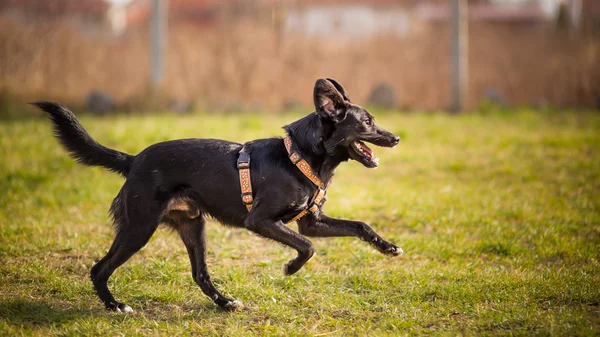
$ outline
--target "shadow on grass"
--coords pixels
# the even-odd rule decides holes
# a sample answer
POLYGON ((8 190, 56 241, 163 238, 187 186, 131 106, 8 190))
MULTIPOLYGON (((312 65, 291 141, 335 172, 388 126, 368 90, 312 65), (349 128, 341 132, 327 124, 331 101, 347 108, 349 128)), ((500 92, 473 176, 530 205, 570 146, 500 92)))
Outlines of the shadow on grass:
MULTIPOLYGON (((0 300, 0 321, 4 320, 14 325, 31 327, 51 325, 60 326, 81 318, 103 317, 117 322, 121 322, 124 315, 120 314, 114 314, 108 310, 100 309, 96 310, 72 308, 67 309, 54 306, 42 301, 37 302, 20 299, 12 300, 0 300)), ((178 312, 189 319, 194 319, 201 315, 208 317, 228 314, 229 312, 223 310, 212 303, 200 303, 196 305, 179 307, 174 305, 160 305, 156 304, 144 309, 134 309, 136 313, 140 313, 149 318, 167 321, 178 322, 181 318, 171 320, 168 318, 176 312, 178 312)))
POLYGON ((0 301, 0 319, 5 320, 16 325, 60 325, 75 319, 93 315, 93 311, 73 308, 74 309, 63 309, 52 306, 44 302, 36 302, 19 299, 7 300, 0 301))

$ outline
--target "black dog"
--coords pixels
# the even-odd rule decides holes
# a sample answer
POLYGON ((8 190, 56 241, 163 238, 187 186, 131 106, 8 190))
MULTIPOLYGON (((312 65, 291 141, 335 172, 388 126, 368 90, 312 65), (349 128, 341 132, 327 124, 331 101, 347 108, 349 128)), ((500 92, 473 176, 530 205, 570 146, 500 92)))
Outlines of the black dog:
MULTIPOLYGON (((107 282, 113 272, 146 244, 161 222, 177 230, 187 249, 191 263, 193 277, 204 293, 223 309, 232 310, 242 307, 241 303, 223 296, 211 283, 205 259, 205 216, 212 216, 223 224, 246 228, 263 237, 274 240, 297 250, 298 255, 283 268, 286 275, 295 274, 314 254, 313 244, 302 235, 317 237, 354 236, 368 242, 384 254, 397 255, 402 253, 401 249, 384 240, 363 222, 330 218, 319 211, 309 213, 297 221, 300 235, 283 225, 309 206, 309 201, 318 188, 292 163, 281 138, 260 139, 243 144, 213 139, 183 139, 154 144, 135 156, 104 147, 92 138, 68 109, 58 104, 47 102, 33 103, 49 114, 57 137, 73 158, 85 165, 105 167, 124 176, 126 181, 110 207, 116 229, 116 237, 109 251, 91 270, 91 279, 98 295, 108 309, 120 312, 131 312, 131 307, 116 301, 107 287, 107 282), (254 189, 252 207, 249 213, 240 197, 240 183, 236 164, 242 146, 251 159, 251 183, 254 189)), ((284 127, 293 144, 293 148, 310 166, 323 183, 328 184, 340 163, 352 158, 370 169, 378 166, 378 160, 362 140, 379 146, 392 147, 398 144, 399 137, 377 126, 372 115, 363 108, 351 103, 343 87, 333 79, 318 79, 315 85, 314 96, 316 111, 284 127)))

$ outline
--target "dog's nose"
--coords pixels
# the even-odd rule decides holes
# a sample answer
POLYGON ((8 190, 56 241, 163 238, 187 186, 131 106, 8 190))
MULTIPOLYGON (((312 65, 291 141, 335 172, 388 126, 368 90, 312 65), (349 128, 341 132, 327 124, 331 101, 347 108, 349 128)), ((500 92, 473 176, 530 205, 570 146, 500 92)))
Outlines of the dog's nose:
POLYGON ((393 137, 393 140, 395 144, 398 144, 400 140, 400 137, 396 135, 396 136, 393 137))

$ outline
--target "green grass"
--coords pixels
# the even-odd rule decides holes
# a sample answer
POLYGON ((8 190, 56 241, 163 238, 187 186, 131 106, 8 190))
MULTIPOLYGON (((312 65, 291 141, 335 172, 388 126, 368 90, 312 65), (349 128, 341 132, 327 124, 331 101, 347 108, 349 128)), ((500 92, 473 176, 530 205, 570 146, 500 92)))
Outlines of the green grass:
MULTIPOLYGON (((355 238, 313 239, 317 254, 298 274, 284 278, 281 268, 296 252, 243 231, 208 222, 209 267, 217 288, 247 305, 245 311, 229 313, 220 311, 193 282, 186 252, 177 235, 160 229, 145 248, 115 273, 109 284, 116 298, 132 306, 136 313, 126 316, 104 310, 88 279, 90 266, 105 253, 114 236, 106 212, 123 181, 116 174, 75 164, 52 137, 49 123, 43 119, 0 123, 0 335, 305 335, 357 336, 368 335, 599 335, 600 325, 600 115, 583 112, 548 113, 524 110, 514 112, 452 116, 441 114, 379 114, 379 124, 404 136, 404 141, 395 149, 375 149, 381 159, 379 170, 369 170, 354 161, 338 168, 324 211, 334 216, 365 220, 385 238, 404 248, 406 256, 392 259, 381 255, 365 243, 355 238)), ((199 114, 185 116, 83 117, 82 122, 93 136, 107 146, 134 153, 155 142, 184 137, 214 137, 240 141, 284 134, 280 127, 300 115, 216 115, 199 114)))

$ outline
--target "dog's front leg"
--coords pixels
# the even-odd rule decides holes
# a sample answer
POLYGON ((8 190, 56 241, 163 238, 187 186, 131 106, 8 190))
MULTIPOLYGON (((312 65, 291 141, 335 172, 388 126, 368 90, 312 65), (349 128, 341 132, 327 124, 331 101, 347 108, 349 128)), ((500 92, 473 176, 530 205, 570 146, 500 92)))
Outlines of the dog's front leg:
POLYGON ((250 212, 245 222, 245 227, 257 234, 264 237, 281 243, 297 250, 298 255, 284 266, 284 274, 289 275, 296 273, 314 254, 314 249, 312 243, 307 239, 285 226, 282 221, 277 221, 262 217, 260 209, 256 208, 250 212))
POLYGON ((318 219, 314 215, 306 216, 298 221, 299 232, 304 235, 312 237, 330 237, 353 236, 357 237, 371 244, 383 254, 395 256, 403 254, 403 250, 391 243, 383 239, 369 226, 363 222, 341 219, 331 218, 321 213, 318 219))

